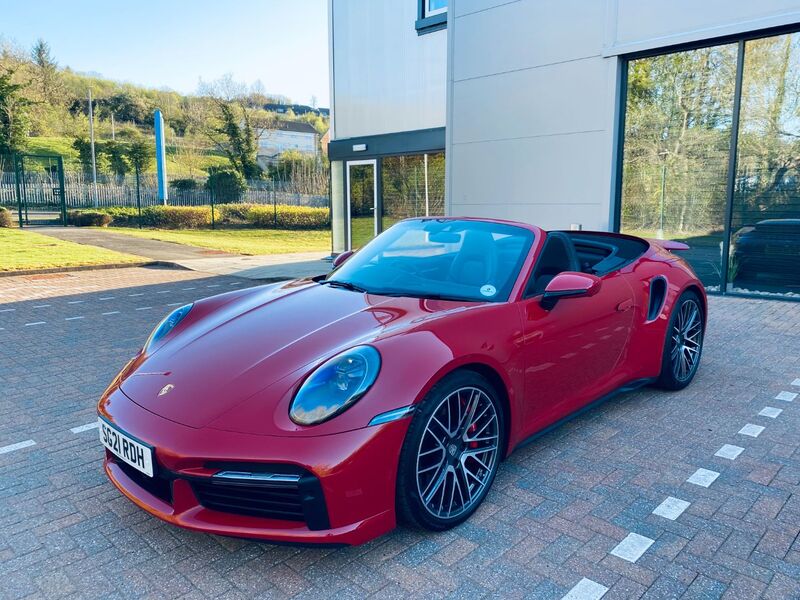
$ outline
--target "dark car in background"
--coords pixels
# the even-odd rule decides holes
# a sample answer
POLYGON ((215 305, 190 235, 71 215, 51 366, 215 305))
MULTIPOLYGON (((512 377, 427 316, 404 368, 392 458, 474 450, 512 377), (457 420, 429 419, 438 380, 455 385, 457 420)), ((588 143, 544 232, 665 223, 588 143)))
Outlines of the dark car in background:
POLYGON ((755 281, 760 274, 766 277, 800 279, 800 219, 796 218, 765 219, 752 226, 746 226, 737 231, 733 238, 732 268, 738 281, 746 280, 755 281))

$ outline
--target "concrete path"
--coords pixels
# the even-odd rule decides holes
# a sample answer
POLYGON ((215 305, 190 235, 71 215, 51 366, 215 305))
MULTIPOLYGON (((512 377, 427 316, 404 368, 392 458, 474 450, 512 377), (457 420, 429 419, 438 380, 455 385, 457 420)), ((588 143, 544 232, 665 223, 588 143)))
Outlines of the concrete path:
POLYGON ((330 255, 326 252, 291 253, 272 255, 245 256, 169 242, 141 238, 105 230, 71 227, 42 227, 34 230, 38 233, 77 243, 96 246, 140 256, 154 260, 173 263, 189 270, 220 275, 229 275, 261 281, 276 281, 320 275, 328 272, 331 268, 331 262, 322 260, 330 255))
POLYGON ((101 247, 112 250, 132 254, 159 261, 172 261, 188 259, 203 258, 210 256, 234 256, 224 252, 206 249, 170 242, 140 238, 120 233, 103 230, 75 227, 44 227, 35 229, 36 233, 47 235, 71 242, 101 247))

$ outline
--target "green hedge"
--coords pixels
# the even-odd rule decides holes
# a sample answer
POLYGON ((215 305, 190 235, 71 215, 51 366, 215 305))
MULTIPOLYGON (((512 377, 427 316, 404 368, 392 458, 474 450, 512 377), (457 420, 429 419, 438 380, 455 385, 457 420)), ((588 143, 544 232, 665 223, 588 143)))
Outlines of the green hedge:
MULTIPOLYGON (((291 229, 323 229, 329 226, 329 212, 327 208, 320 208, 284 205, 259 205, 242 203, 215 205, 215 221, 217 225, 225 226, 291 229)), ((190 207, 158 206, 142 208, 142 227, 168 229, 192 229, 205 228, 211 225, 211 206, 190 207)), ((80 226, 138 226, 139 222, 137 209, 133 207, 112 207, 110 208, 84 209, 68 211, 68 224, 80 226)))
POLYGON ((0 227, 8 227, 6 228, 14 227, 13 217, 11 211, 10 211, 4 207, 0 207, 0 227))
POLYGON ((85 210, 83 211, 68 211, 67 216, 67 224, 77 226, 94 226, 107 227, 112 221, 112 216, 105 212, 97 210, 85 210))

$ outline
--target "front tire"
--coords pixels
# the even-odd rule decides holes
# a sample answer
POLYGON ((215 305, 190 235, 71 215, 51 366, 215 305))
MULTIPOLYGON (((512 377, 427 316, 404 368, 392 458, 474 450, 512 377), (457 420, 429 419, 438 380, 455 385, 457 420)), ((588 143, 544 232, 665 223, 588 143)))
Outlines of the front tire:
POLYGON ((685 388, 693 379, 697 371, 701 359, 705 327, 705 316, 699 296, 694 291, 686 291, 678 299, 672 311, 666 335, 662 363, 662 369, 657 384, 661 388, 669 390, 679 390, 685 388))
POLYGON ((398 517, 407 523, 430 530, 441 531, 454 527, 469 518, 483 501, 495 477, 505 447, 504 415, 497 390, 486 378, 472 371, 462 370, 448 375, 435 385, 421 402, 409 427, 401 452, 398 474, 397 497, 398 517))

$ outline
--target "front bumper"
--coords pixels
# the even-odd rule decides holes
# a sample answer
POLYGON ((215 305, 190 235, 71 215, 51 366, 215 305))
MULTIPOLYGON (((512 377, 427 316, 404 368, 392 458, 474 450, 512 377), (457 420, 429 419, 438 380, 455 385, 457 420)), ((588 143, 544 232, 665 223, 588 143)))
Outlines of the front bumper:
MULTIPOLYGON (((177 424, 139 407, 115 387, 105 394, 97 408, 101 416, 127 433, 154 447, 158 481, 153 481, 118 463, 108 451, 103 466, 112 483, 138 506, 160 519, 185 528, 211 533, 281 542, 358 545, 395 528, 395 484, 399 454, 410 419, 406 419, 333 435, 300 438, 241 434, 207 428, 196 429, 177 424), (220 473, 261 473, 273 471, 289 475, 267 485, 281 495, 297 494, 300 508, 295 504, 286 508, 288 517, 282 519, 279 513, 245 509, 216 494, 219 483, 248 487, 248 481, 221 481, 220 473)), ((259 509, 265 505, 260 495, 253 501, 259 509)), ((264 482, 255 482, 256 492, 262 494, 264 482)))

